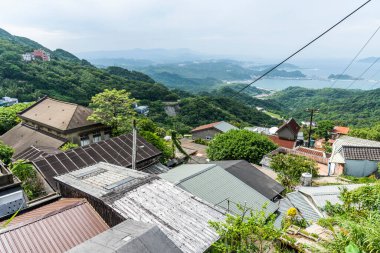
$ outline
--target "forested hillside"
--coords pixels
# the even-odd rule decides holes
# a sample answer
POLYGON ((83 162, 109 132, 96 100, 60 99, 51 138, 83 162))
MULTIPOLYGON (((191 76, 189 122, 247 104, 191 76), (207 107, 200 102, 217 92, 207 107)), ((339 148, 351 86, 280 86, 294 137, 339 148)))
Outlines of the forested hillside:
POLYGON ((290 87, 277 93, 272 99, 276 102, 283 105, 281 111, 283 115, 292 116, 300 120, 308 120, 309 115, 305 110, 313 107, 319 109, 319 113, 316 114, 316 120, 327 119, 342 122, 340 123, 358 127, 365 127, 373 125, 380 121, 380 89, 371 90, 367 91, 359 90, 331 89, 332 88, 318 89, 309 89, 297 87, 290 87))
POLYGON ((165 86, 156 82, 149 76, 140 72, 132 71, 118 67, 110 67, 103 69, 97 68, 85 60, 81 60, 72 54, 61 49, 52 51, 31 40, 11 35, 3 30, 0 30, 0 96, 16 97, 22 102, 34 101, 42 96, 47 95, 62 100, 87 105, 92 96, 108 88, 125 89, 130 92, 134 98, 140 100, 139 104, 150 105, 150 111, 149 116, 165 128, 177 129, 181 132, 185 132, 195 126, 218 120, 226 120, 245 125, 268 125, 280 123, 255 109, 255 103, 247 104, 239 99, 223 98, 218 98, 210 94, 199 96, 180 91, 171 91, 165 86), (51 61, 36 60, 28 62, 23 61, 21 55, 41 48, 51 53, 51 61), (180 109, 178 115, 174 117, 170 117, 165 114, 163 101, 177 101, 180 97, 184 98, 180 102, 180 109))

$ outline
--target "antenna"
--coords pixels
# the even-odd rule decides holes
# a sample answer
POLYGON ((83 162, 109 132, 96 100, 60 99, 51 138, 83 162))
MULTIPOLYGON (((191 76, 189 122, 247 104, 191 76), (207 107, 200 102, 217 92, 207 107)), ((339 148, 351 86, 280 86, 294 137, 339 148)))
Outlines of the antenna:
POLYGON ((133 136, 132 153, 132 169, 135 170, 136 170, 136 157, 137 141, 137 136, 136 121, 137 120, 133 119, 133 131, 132 129, 133 136))

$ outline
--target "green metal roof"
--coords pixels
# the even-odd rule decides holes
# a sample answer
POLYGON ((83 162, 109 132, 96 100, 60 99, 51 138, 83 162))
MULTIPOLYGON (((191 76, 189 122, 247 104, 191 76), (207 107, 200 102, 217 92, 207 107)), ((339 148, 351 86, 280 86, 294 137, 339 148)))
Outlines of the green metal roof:
POLYGON ((215 164, 186 164, 172 169, 166 173, 160 174, 160 177, 169 181, 200 198, 224 209, 231 213, 238 214, 239 210, 236 205, 237 204, 245 205, 254 210, 260 210, 265 204, 267 205, 266 210, 267 215, 274 213, 278 208, 277 204, 274 203, 236 177, 215 164))

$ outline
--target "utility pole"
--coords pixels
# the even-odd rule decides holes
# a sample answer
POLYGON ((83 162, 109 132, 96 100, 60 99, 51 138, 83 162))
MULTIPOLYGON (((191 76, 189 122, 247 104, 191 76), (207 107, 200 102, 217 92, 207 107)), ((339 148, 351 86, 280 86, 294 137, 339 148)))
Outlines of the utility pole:
POLYGON ((137 132, 136 125, 136 121, 134 118, 133 123, 133 131, 132 129, 133 136, 132 153, 132 169, 135 170, 136 170, 136 158, 137 142, 137 132))
POLYGON ((310 114, 309 130, 308 143, 308 148, 310 148, 311 144, 311 140, 312 126, 314 113, 316 113, 320 110, 313 108, 308 109, 307 107, 306 112, 309 112, 310 114))

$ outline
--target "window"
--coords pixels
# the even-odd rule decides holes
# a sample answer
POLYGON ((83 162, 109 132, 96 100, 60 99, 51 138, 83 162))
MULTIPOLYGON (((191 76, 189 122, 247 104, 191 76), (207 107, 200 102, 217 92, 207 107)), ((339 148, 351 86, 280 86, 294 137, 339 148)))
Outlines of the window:
POLYGON ((110 138, 111 136, 111 130, 106 130, 104 133, 104 139, 106 140, 110 138))
POLYGON ((99 132, 95 133, 93 135, 93 142, 95 143, 101 141, 101 133, 99 132))
POLYGON ((83 146, 90 144, 90 141, 89 136, 81 136, 80 139, 80 145, 83 146))

